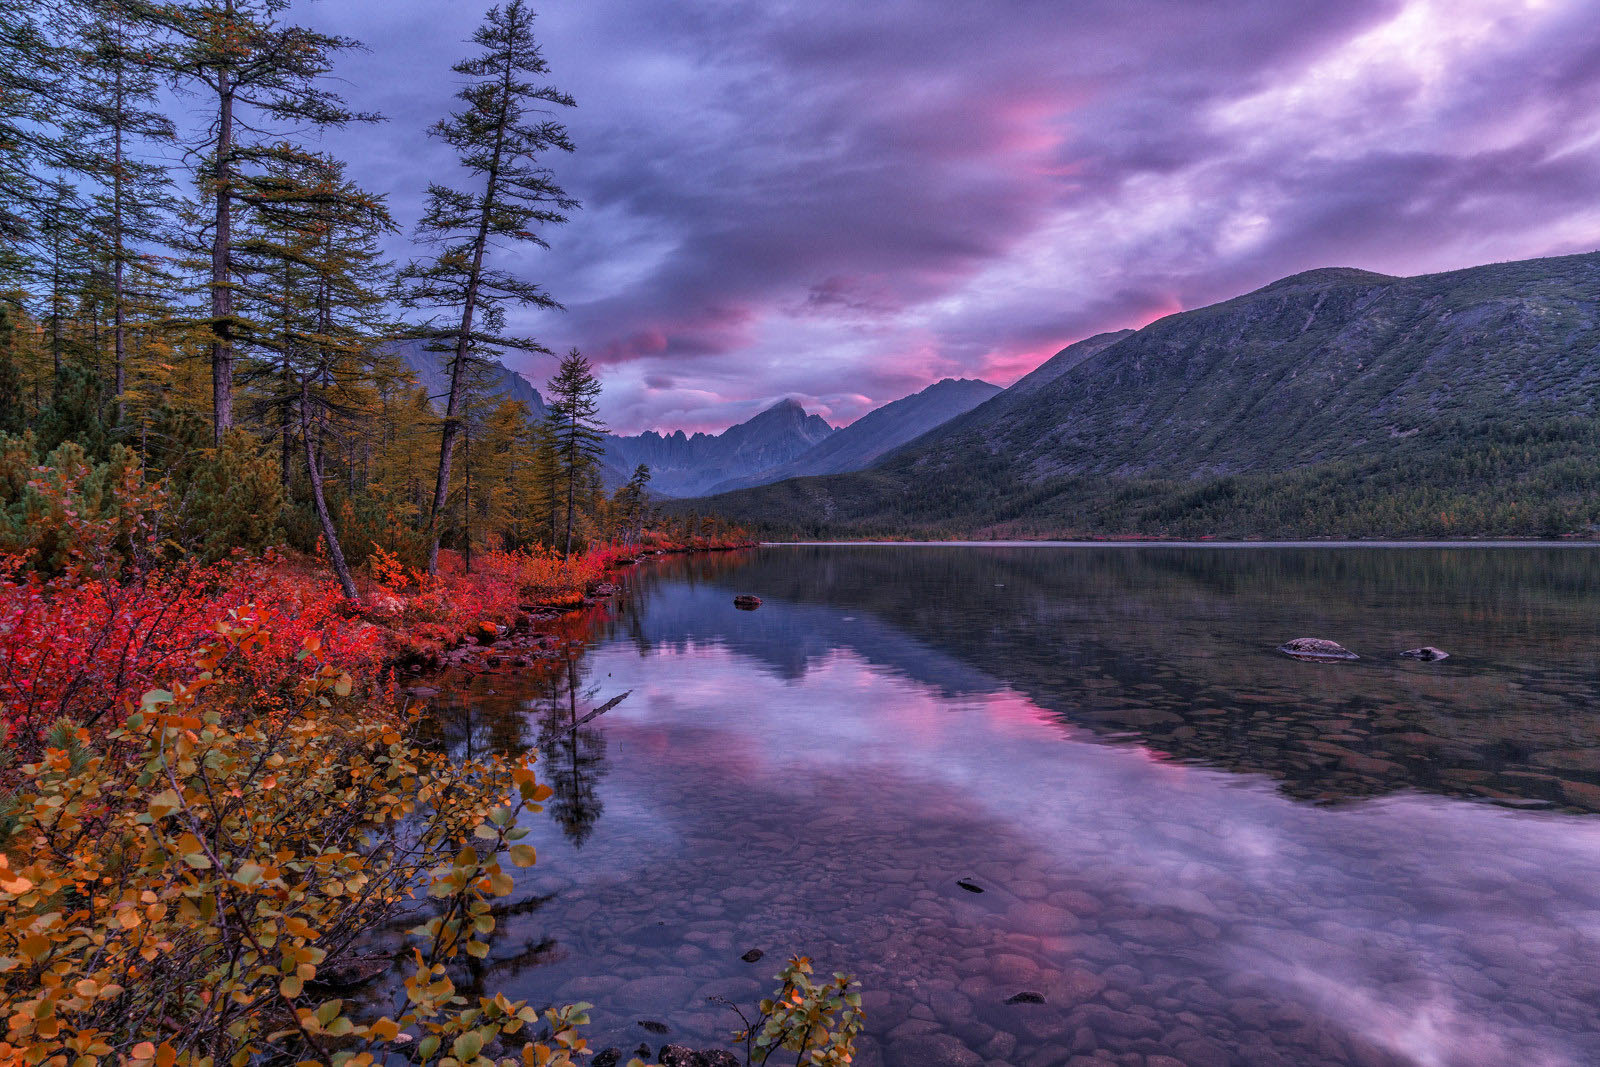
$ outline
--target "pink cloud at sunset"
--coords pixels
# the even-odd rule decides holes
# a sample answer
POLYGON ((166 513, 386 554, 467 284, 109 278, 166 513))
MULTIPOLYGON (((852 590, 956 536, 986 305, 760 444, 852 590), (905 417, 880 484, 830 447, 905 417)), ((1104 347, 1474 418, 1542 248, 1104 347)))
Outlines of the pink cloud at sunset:
MULTIPOLYGON (((1360 0, 1338 5, 1289 5, 1261 0, 1007 4, 1003 7, 942 2, 641 4, 632 0, 546 7, 539 27, 555 80, 579 100, 569 122, 579 151, 552 164, 584 209, 516 267, 542 282, 567 310, 529 314, 518 323, 558 351, 577 345, 604 366, 606 418, 615 429, 725 427, 788 395, 839 424, 945 376, 985 377, 1003 386, 1069 342, 1238 294, 1296 271, 1335 264, 1403 274, 1590 249, 1600 240, 1600 149, 1589 118, 1600 103, 1600 10, 1585 0, 1360 0)), ((307 9, 309 16, 373 45, 344 72, 392 122, 352 133, 354 168, 410 222, 429 171, 445 157, 419 131, 448 107, 449 63, 485 5, 410 2, 386 4, 380 19, 365 1, 307 9), (397 83, 363 68, 399 58, 416 74, 397 83)), ((542 384, 550 361, 515 360, 516 368, 542 384)))

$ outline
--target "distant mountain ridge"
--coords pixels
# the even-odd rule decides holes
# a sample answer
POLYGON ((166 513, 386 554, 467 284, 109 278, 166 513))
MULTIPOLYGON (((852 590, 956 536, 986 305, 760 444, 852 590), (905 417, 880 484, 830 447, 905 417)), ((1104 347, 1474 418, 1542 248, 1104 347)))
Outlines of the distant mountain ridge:
POLYGON ((1231 300, 1165 317, 1139 330, 1102 335, 1070 347, 1009 389, 857 473, 795 480, 718 496, 704 505, 730 517, 769 523, 790 520, 827 533, 928 531, 1256 536, 1444 536, 1467 533, 1548 533, 1600 524, 1600 252, 1399 278, 1348 268, 1320 269, 1293 275, 1231 300))
POLYGON ((671 496, 694 496, 725 480, 744 477, 784 464, 833 434, 835 429, 819 415, 807 413, 797 401, 786 399, 719 434, 696 433, 688 436, 681 430, 664 435, 652 430, 633 436, 609 436, 606 443, 606 461, 629 472, 640 463, 652 468, 651 490, 671 496))
MULTIPOLYGON (((416 375, 419 382, 438 403, 449 393, 448 353, 432 352, 425 347, 426 341, 412 339, 393 343, 392 349, 416 375)), ((497 361, 486 361, 484 369, 492 392, 501 398, 521 401, 527 406, 532 418, 541 419, 547 414, 548 408, 540 392, 526 378, 497 361)))
POLYGON ((1002 390, 998 387, 980 380, 946 378, 918 392, 880 407, 830 435, 787 463, 717 484, 709 490, 714 493, 801 476, 839 473, 863 469, 881 456, 982 403, 1002 390))

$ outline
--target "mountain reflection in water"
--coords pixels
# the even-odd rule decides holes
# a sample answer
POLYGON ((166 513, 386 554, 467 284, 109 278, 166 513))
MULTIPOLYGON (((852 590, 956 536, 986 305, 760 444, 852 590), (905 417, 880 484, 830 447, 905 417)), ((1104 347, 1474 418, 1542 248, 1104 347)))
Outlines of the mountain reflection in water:
POLYGON ((598 1044, 722 1043, 735 1020, 707 997, 754 1003, 787 952, 860 976, 870 1014, 864 1063, 1053 1065, 1100 1052, 1129 1063, 1244 1064, 1580 1064, 1600 1061, 1600 731, 1595 725, 1600 608, 1600 553, 1574 549, 1303 549, 777 547, 642 565, 610 612, 593 614, 564 655, 543 672, 479 677, 436 698, 440 734, 455 747, 535 748, 556 797, 531 827, 541 862, 518 881, 523 906, 503 918, 482 985, 540 1001, 593 1001, 598 1044), (1363 655, 1354 663, 1308 664, 1277 655, 1274 646, 1293 636, 1331 637, 1363 655), (1426 643, 1451 652, 1440 664, 1399 660, 1395 653, 1426 643), (631 696, 575 732, 577 718, 626 689, 631 696), (735 592, 760 594, 760 611, 736 611, 735 592), (1006 1004, 1020 991, 1043 993, 1045 1004, 1006 1004), (639 1021, 666 1022, 672 1036, 655 1039, 639 1021), (753 966, 738 957, 753 946, 768 956, 753 966))

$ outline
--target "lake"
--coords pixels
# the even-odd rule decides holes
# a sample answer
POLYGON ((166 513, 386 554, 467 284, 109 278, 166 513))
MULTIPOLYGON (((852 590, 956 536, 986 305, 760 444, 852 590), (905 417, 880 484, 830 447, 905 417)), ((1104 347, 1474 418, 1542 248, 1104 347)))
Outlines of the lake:
POLYGON ((557 790, 545 813, 527 817, 540 863, 525 872, 477 983, 538 1002, 592 1001, 594 1046, 724 1045, 738 1018, 709 997, 754 1006, 789 953, 859 977, 870 1017, 861 1063, 897 1066, 1116 1062, 1154 1067, 1295 1064, 1547 1065, 1600 1063, 1600 551, 1581 548, 770 546, 749 551, 647 562, 630 571, 621 596, 563 624, 569 642, 545 671, 477 676, 433 698, 440 737, 456 749, 540 750, 540 775, 557 790), (1273 650, 1298 636, 1330 637, 1362 656, 1352 662, 1300 663, 1273 650), (1397 658, 1397 652, 1430 643, 1452 655, 1432 664, 1397 658), (574 731, 574 721, 625 691, 621 703, 574 731), (764 598, 758 611, 736 610, 736 592, 764 598))

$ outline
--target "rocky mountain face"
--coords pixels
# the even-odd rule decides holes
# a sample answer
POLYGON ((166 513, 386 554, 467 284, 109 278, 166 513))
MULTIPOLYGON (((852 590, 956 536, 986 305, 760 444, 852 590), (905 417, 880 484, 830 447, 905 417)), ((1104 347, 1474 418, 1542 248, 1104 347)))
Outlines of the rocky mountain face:
POLYGON ((744 477, 727 480, 711 488, 713 493, 803 476, 862 470, 880 457, 982 403, 1001 391, 998 387, 979 380, 946 378, 919 392, 876 409, 824 439, 789 462, 744 477))
POLYGON ((889 456, 868 472, 742 491, 713 502, 728 515, 764 521, 785 513, 818 516, 840 526, 1169 533, 1198 510, 1213 517, 1218 532, 1315 535, 1314 524, 1338 527, 1337 501, 1399 516, 1474 516, 1496 529, 1528 519, 1547 483, 1575 499, 1594 465, 1581 438, 1593 432, 1600 382, 1600 252, 1403 278, 1344 268, 1310 270, 1223 303, 1169 316, 1140 330, 1099 336, 1070 347, 1016 385, 889 456), (1439 499, 1430 503, 1416 492, 1430 482, 1439 499), (1268 515, 1257 504, 1274 500, 1268 515))
POLYGON ((652 469, 651 490, 669 496, 698 496, 713 486, 731 479, 746 478, 789 462, 836 432, 821 416, 807 413, 799 403, 785 399, 746 421, 717 434, 675 432, 665 435, 650 430, 638 435, 608 437, 605 457, 608 464, 626 472, 643 463, 652 469))
MULTIPOLYGON (((448 354, 427 351, 422 340, 408 340, 394 343, 393 350, 403 359, 437 403, 441 404, 449 389, 448 354)), ((541 420, 546 414, 548 409, 540 393, 527 379, 496 361, 491 361, 484 369, 491 392, 502 398, 522 401, 526 405, 532 418, 541 420)))

